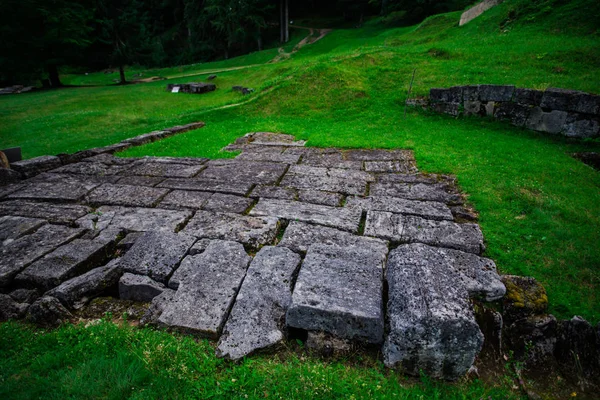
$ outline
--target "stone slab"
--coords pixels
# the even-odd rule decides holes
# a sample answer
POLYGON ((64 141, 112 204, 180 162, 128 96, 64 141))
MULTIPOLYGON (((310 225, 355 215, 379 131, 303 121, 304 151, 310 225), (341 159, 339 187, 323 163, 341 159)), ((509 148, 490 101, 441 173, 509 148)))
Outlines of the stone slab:
POLYGON ((160 177, 136 176, 126 176, 119 179, 116 183, 123 185, 146 186, 154 187, 165 180, 164 178, 160 177))
POLYGON ((409 215, 414 215, 429 219, 440 220, 453 220, 453 216, 449 207, 445 204, 440 202, 409 200, 395 197, 383 196, 357 197, 355 196, 347 198, 345 207, 356 207, 364 211, 384 211, 409 215))
POLYGON ((55 156, 50 156, 48 155, 20 161, 11 163, 11 168, 22 174, 26 178, 28 178, 49 170, 60 167, 62 165, 60 159, 55 156))
POLYGON ((365 235, 386 239, 394 242, 409 243, 422 243, 440 247, 446 247, 472 253, 479 254, 484 251, 483 235, 478 225, 470 223, 460 224, 449 221, 435 221, 417 217, 378 211, 368 211, 365 229, 365 235))
POLYGON ((375 178, 372 174, 362 171, 347 169, 318 167, 305 165, 291 165, 288 171, 289 174, 300 175, 331 177, 351 180, 369 182, 374 182, 375 178))
POLYGON ((205 238, 237 241, 253 247, 258 247, 270 243, 275 239, 279 226, 279 219, 271 217, 242 216, 242 215, 227 213, 216 213, 205 211, 198 211, 195 215, 189 222, 183 231, 198 238, 205 238))
POLYGON ((376 175, 377 183, 406 183, 415 184, 419 183, 424 184, 445 184, 451 187, 457 183, 455 177, 447 175, 431 174, 409 174, 387 173, 381 173, 376 175))
POLYGON ((112 254, 115 248, 120 231, 110 230, 104 230, 101 235, 92 240, 80 239, 76 239, 58 248, 32 264, 17 276, 15 280, 24 286, 32 286, 41 288, 47 290, 57 286, 66 281, 76 276, 86 272, 104 263, 112 254))
POLYGON ((42 219, 31 218, 15 216, 4 216, 0 218, 0 247, 9 243, 22 236, 33 232, 46 223, 46 221, 42 219))
POLYGON ((94 230, 99 231, 109 226, 116 228, 121 228, 128 231, 143 232, 153 230, 173 232, 183 225, 192 215, 191 211, 181 211, 144 208, 135 208, 112 206, 101 206, 95 213, 87 215, 77 220, 77 225, 83 227, 94 230))
POLYGON ((159 324, 180 330, 198 333, 216 339, 220 334, 245 275, 248 265, 251 260, 240 243, 228 241, 212 241, 204 253, 186 258, 194 267, 195 273, 187 280, 182 281, 172 301, 167 304, 158 320, 159 324))
POLYGON ((391 251, 387 263, 386 273, 389 289, 389 298, 387 308, 387 316, 389 323, 389 331, 383 347, 384 364, 391 368, 399 367, 403 372, 417 376, 423 371, 430 377, 454 380, 464 375, 472 365, 483 344, 483 336, 475 320, 468 298, 467 291, 460 283, 455 271, 450 270, 443 265, 429 260, 421 252, 428 246, 418 245, 403 245, 391 251))
POLYGON ((96 162, 91 162, 82 162, 66 165, 53 170, 52 173, 67 174, 72 174, 93 175, 98 176, 111 175, 115 175, 130 167, 127 165, 113 165, 96 162))
POLYGON ((212 192, 217 192, 229 194, 246 195, 253 188, 253 183, 249 182, 233 181, 222 181, 201 179, 197 178, 193 179, 177 179, 173 178, 171 179, 167 179, 156 187, 184 190, 190 190, 212 192))
POLYGON ((237 360, 257 350, 273 346, 281 342, 284 338, 284 326, 285 315, 292 298, 291 287, 294 274, 301 261, 300 256, 283 247, 272 247, 266 246, 261 249, 251 263, 225 326, 217 348, 217 355, 228 359, 237 360))
MULTIPOLYGON (((2 192, 4 192, 2 187, 4 186, 13 184, 19 182, 22 178, 21 174, 14 170, 6 168, 0 168, 0 199, 3 195, 2 192)), ((3 194, 8 194, 7 192, 3 194)))
POLYGON ((412 150, 403 150, 399 149, 395 150, 373 149, 359 149, 355 150, 349 150, 343 153, 346 160, 363 161, 394 161, 392 160, 411 161, 415 160, 412 150))
POLYGON ((52 223, 63 224, 71 224, 91 211, 91 208, 82 205, 70 204, 56 204, 16 200, 0 202, 0 215, 10 215, 44 219, 52 223))
POLYGON ((348 248, 320 244, 316 244, 309 248, 299 273, 292 297, 292 303, 288 309, 286 321, 289 326, 312 331, 325 331, 341 338, 377 344, 383 342, 384 327, 383 312, 383 270, 386 253, 380 252, 373 248, 348 248))
POLYGON ((68 185, 72 185, 76 187, 84 186, 85 187, 94 185, 97 186, 106 183, 115 183, 119 180, 119 176, 113 175, 92 175, 64 174, 54 173, 54 169, 53 171, 43 173, 31 178, 26 182, 37 183, 41 182, 54 184, 57 183, 64 186, 68 185))
POLYGON ((250 211, 250 215, 255 216, 267 216, 312 223, 336 228, 353 232, 357 232, 359 227, 361 216, 361 210, 354 208, 346 208, 334 207, 275 199, 260 199, 256 206, 250 211))
POLYGON ((463 201, 459 194, 452 192, 452 190, 448 185, 441 183, 435 184, 413 183, 395 183, 379 182, 371 185, 370 192, 370 196, 385 196, 398 197, 407 199, 429 201, 434 201, 452 204, 461 204, 463 201))
POLYGON ((342 247, 373 248, 376 252, 386 253, 388 248, 388 242, 380 239, 354 235, 350 233, 332 228, 317 225, 307 224, 302 222, 292 221, 288 225, 282 238, 278 245, 287 247, 297 252, 306 252, 311 245, 316 244, 336 245, 342 247))
POLYGON ((203 206, 203 210, 227 213, 243 213, 254 203, 254 199, 234 195, 218 193, 214 193, 206 202, 203 206))
POLYGON ((24 186, 21 184, 11 184, 4 186, 3 187, 0 183, 0 199, 1 199, 9 194, 21 189, 24 186))
POLYGON ((272 198, 290 200, 297 200, 297 191, 294 189, 275 186, 257 185, 252 191, 249 197, 260 198, 272 198))
POLYGON ((120 265, 123 271, 147 276, 159 282, 166 283, 173 272, 187 253, 190 248, 196 240, 195 238, 186 234, 161 231, 148 231, 141 236, 124 256, 120 260, 120 265))
POLYGON ((208 162, 208 167, 198 175, 198 179, 207 180, 213 180, 219 182, 231 182, 235 183, 242 182, 267 185, 274 184, 279 181, 288 168, 287 164, 264 162, 256 162, 232 160, 213 160, 208 162))
POLYGON ((208 192, 178 190, 174 190, 166 195, 156 207, 171 209, 195 209, 193 210, 201 209, 212 195, 212 193, 208 192))
POLYGON ((206 250, 211 241, 211 239, 200 239, 191 247, 188 253, 190 255, 196 255, 200 254, 206 250))
POLYGON ((77 229, 56 225, 44 225, 35 232, 29 235, 24 236, 12 242, 6 246, 0 247, 0 287, 4 287, 9 286, 16 275, 34 262, 63 244, 72 240, 84 233, 83 229, 77 229))
POLYGON ((60 202, 75 202, 80 200, 90 191, 99 185, 99 183, 67 182, 31 182, 24 185, 23 188, 6 196, 7 199, 42 200, 46 200, 60 202))
POLYGON ((280 184, 282 187, 286 187, 298 189, 303 189, 318 190, 332 192, 337 192, 350 195, 362 195, 366 194, 368 182, 363 180, 352 180, 348 178, 323 175, 314 175, 289 173, 285 175, 280 184))
POLYGON ((325 205, 330 206, 336 207, 340 206, 344 196, 338 193, 334 193, 314 190, 305 189, 298 191, 298 200, 302 202, 325 205))
POLYGON ((129 273, 125 273, 119 280, 119 298, 123 300, 131 300, 141 302, 149 302, 159 295, 165 290, 165 286, 147 276, 137 275, 129 273))
POLYGON ((100 295, 107 290, 110 289, 116 285, 122 273, 117 260, 116 259, 104 266, 93 269, 84 274, 67 281, 46 293, 47 296, 51 296, 56 298, 67 308, 72 310, 81 308, 90 300, 100 295))
POLYGON ((393 173, 412 174, 418 172, 417 168, 414 162, 404 161, 365 161, 365 171, 378 173, 385 172, 393 173))
POLYGON ((93 205, 110 205, 138 207, 154 207, 169 191, 168 189, 139 186, 112 184, 103 184, 95 189, 86 196, 86 202, 93 205))
POLYGON ((269 154, 264 152, 249 152, 245 151, 236 157, 236 160, 245 161, 265 161, 281 163, 290 164, 295 164, 299 161, 301 156, 297 154, 273 153, 269 154))
POLYGON ((198 174, 205 166, 201 164, 199 165, 190 165, 174 163, 147 161, 142 161, 123 173, 123 175, 134 175, 158 177, 179 178, 189 178, 198 174))

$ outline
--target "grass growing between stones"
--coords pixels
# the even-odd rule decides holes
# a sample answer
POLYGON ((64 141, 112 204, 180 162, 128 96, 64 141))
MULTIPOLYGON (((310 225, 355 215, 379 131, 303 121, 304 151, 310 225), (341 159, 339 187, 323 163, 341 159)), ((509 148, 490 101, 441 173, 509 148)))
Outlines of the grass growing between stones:
POLYGON ((487 385, 478 380, 465 380, 452 384, 431 381, 425 378, 418 380, 403 377, 367 357, 358 359, 327 361, 314 358, 293 344, 278 355, 259 355, 236 364, 215 358, 213 346, 206 340, 197 341, 191 337, 115 324, 106 319, 94 324, 67 325, 52 331, 36 330, 19 323, 5 323, 0 326, 0 352, 4 355, 0 359, 0 398, 9 399, 56 398, 115 398, 150 399, 225 398, 229 399, 276 398, 300 399, 307 398, 364 398, 424 399, 519 398, 510 388, 510 378, 487 385))

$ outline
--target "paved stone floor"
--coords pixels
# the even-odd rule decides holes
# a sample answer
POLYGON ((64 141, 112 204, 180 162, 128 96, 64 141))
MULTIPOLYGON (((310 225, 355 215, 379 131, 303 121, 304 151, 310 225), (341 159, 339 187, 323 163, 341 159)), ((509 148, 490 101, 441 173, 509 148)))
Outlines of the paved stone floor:
POLYGON ((385 364, 416 375, 421 369, 436 377, 454 379, 466 373, 482 346, 483 337, 472 312, 471 298, 490 301, 501 298, 505 291, 492 260, 480 257, 484 247, 484 238, 452 176, 419 174, 411 150, 349 150, 309 148, 289 135, 259 133, 245 136, 225 149, 242 151, 235 159, 217 160, 182 158, 122 159, 105 153, 47 171, 17 184, 0 187, 0 298, 18 316, 28 315, 33 321, 41 315, 67 313, 81 307, 92 297, 111 292, 123 299, 152 302, 143 321, 216 339, 220 356, 236 359, 283 341, 289 327, 382 347, 385 364))

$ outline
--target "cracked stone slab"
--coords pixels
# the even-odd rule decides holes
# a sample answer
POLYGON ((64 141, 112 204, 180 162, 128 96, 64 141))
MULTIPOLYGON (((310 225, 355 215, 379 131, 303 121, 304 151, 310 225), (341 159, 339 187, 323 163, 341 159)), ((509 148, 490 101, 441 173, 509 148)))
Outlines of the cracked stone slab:
POLYGON ((301 155, 297 154, 274 153, 256 152, 249 152, 245 151, 234 159, 242 161, 265 161, 281 163, 288 164, 297 164, 300 159, 301 155))
POLYGON ((146 186, 152 187, 157 185, 166 179, 161 177, 137 176, 126 176, 119 179, 116 183, 123 185, 146 186))
POLYGON ((189 222, 183 231, 198 238, 216 239, 237 241, 253 247, 258 247, 271 242, 275 239, 279 225, 279 220, 273 217, 249 216, 227 213, 216 213, 205 211, 198 211, 195 215, 189 222))
POLYGON ((132 164, 138 160, 137 158, 129 158, 115 157, 114 155, 106 153, 102 153, 104 154, 100 154, 82 159, 82 162, 87 162, 100 163, 108 165, 128 165, 132 164))
POLYGON ((385 172, 390 173, 413 174, 419 171, 413 161, 365 161, 365 171, 370 172, 381 173, 385 172))
POLYGON ((454 380, 465 374, 473 363, 483 344, 483 336, 474 318, 466 289, 459 282, 456 272, 423 256, 422 251, 428 246, 418 245, 403 245, 391 251, 387 264, 386 274, 389 287, 388 316, 390 330, 383 347, 384 362, 386 366, 393 368, 399 367, 402 371, 416 376, 422 371, 433 377, 454 380))
POLYGON ((120 265, 123 271, 147 276, 159 282, 166 283, 168 279, 196 240, 195 238, 187 234, 155 231, 148 231, 141 236, 124 256, 120 260, 120 265))
POLYGON ((338 193, 334 193, 314 190, 307 189, 305 190, 299 190, 298 193, 299 201, 304 202, 324 205, 331 206, 335 207, 340 206, 344 196, 338 193))
POLYGON ((297 196, 297 191, 293 189, 289 188, 285 188, 277 186, 259 185, 255 187, 249 197, 260 198, 272 198, 290 200, 296 200, 297 196))
POLYGON ((373 236, 386 239, 394 242, 413 243, 422 243, 440 247, 446 247, 472 253, 479 254, 485 250, 483 235, 478 225, 470 223, 460 224, 449 221, 435 221, 417 217, 378 211, 368 211, 365 230, 365 235, 373 236))
POLYGON ((156 207, 162 208, 175 209, 192 209, 196 210, 201 209, 212 195, 212 193, 208 192, 178 190, 174 190, 166 195, 156 207))
POLYGON ((355 208, 348 208, 332 207, 285 200, 271 199, 260 199, 256 206, 250 211, 250 215, 255 216, 268 216, 291 220, 294 220, 328 226, 352 232, 357 232, 359 227, 362 211, 355 208))
POLYGON ((376 181, 374 175, 363 171, 335 168, 327 168, 302 165, 291 165, 288 172, 290 174, 330 177, 339 178, 357 181, 372 182, 376 181))
POLYGON ((56 173, 53 171, 42 173, 26 181, 29 183, 37 183, 41 182, 50 183, 57 183, 64 185, 84 186, 85 187, 93 185, 97 186, 106 183, 115 183, 119 180, 119 176, 111 175, 90 175, 62 174, 56 173))
POLYGON ((116 230, 106 230, 99 236, 92 240, 80 239, 76 239, 59 247, 42 258, 32 264, 16 276, 15 280, 25 286, 33 286, 42 288, 47 290, 57 286, 66 281, 76 276, 86 272, 104 263, 111 255, 115 248, 120 231, 116 230))
POLYGON ((288 168, 287 164, 264 162, 256 162, 232 160, 212 160, 207 163, 208 167, 198 175, 198 179, 207 180, 213 180, 219 182, 230 182, 234 183, 241 182, 246 182, 254 184, 264 184, 262 185, 274 184, 279 181, 288 168))
POLYGON ((33 182, 25 184, 23 188, 6 196, 7 199, 42 200, 70 202, 75 202, 80 200, 90 191, 99 185, 99 183, 85 183, 80 181, 74 182, 58 182, 33 182))
POLYGON ((10 215, 44 219, 52 223, 65 224, 71 224, 91 211, 91 208, 82 205, 70 204, 57 204, 36 202, 26 201, 14 200, 8 201, 0 202, 0 215, 10 215))
POLYGON ((85 230, 65 227, 66 226, 52 225, 47 224, 43 226, 33 233, 22 237, 12 242, 6 246, 0 247, 0 287, 5 287, 9 285, 17 274, 37 260, 63 244, 68 242, 83 234, 85 230))
POLYGON ((4 216, 0 218, 0 246, 5 245, 24 235, 31 233, 46 223, 46 221, 42 219, 13 216, 4 216))
POLYGON ((166 289, 164 285, 154 280, 147 276, 137 275, 129 273, 125 273, 119 280, 119 298, 123 300, 131 300, 141 302, 150 302, 157 296, 163 293, 166 289))
POLYGON ((100 176, 107 175, 116 175, 124 170, 130 166, 122 165, 108 165, 103 163, 97 162, 78 162, 80 163, 69 164, 53 170, 52 173, 71 174, 94 175, 100 176))
POLYGON ((286 321, 289 326, 314 331, 324 331, 344 339, 357 340, 377 344, 383 342, 384 327, 383 310, 383 268, 387 252, 381 252, 373 248, 344 247, 316 244, 309 248, 299 273, 292 297, 292 303, 288 309, 286 321))
POLYGON ((294 274, 301 261, 300 256, 283 247, 272 247, 266 246, 261 249, 251 263, 225 326, 217 348, 217 355, 228 359, 237 360, 257 350, 273 346, 279 343, 284 339, 283 324, 286 312, 292 300, 291 286, 294 274))
POLYGON ((412 151, 408 150, 395 150, 373 149, 358 149, 356 150, 351 150, 345 151, 344 155, 346 160, 363 161, 392 161, 396 160, 403 161, 414 161, 414 155, 412 151))
POLYGON ((385 196, 372 196, 364 198, 354 196, 347 199, 345 207, 357 207, 364 211, 384 211, 402 214, 421 216, 420 217, 437 220, 453 220, 453 215, 450 209, 446 204, 440 202, 409 200, 400 198, 385 196))
POLYGON ((92 299, 100 295, 117 284, 122 274, 122 272, 118 264, 118 260, 114 260, 104 266, 93 269, 80 276, 71 279, 61 284, 44 295, 55 297, 67 308, 72 310, 81 308, 92 299))
POLYGON ((168 179, 158 185, 156 187, 183 190, 188 190, 212 192, 217 192, 229 194, 245 195, 253 188, 253 183, 249 182, 233 181, 223 181, 209 180, 197 178, 191 179, 179 179, 171 178, 173 179, 168 179))
POLYGON ((456 184, 456 178, 448 175, 428 174, 409 174, 387 173, 377 174, 377 182, 382 183, 404 183, 419 184, 417 183, 426 184, 437 184, 444 183, 451 186, 456 184))
POLYGON ((78 220, 76 225, 97 231, 101 231, 110 225, 111 227, 124 229, 128 231, 143 232, 152 230, 173 232, 188 220, 192 215, 192 211, 176 210, 167 210, 147 208, 135 208, 112 206, 101 206, 95 213, 86 215, 78 220))
POLYGON ((243 246, 239 243, 230 241, 213 241, 202 254, 195 256, 189 256, 185 259, 193 265, 194 273, 188 280, 183 280, 180 285, 171 302, 165 305, 164 310, 158 319, 159 324, 185 331, 195 332, 215 339, 219 336, 246 273, 246 270, 251 259, 246 253, 243 246))
POLYGON ((61 162, 59 158, 55 156, 51 156, 47 155, 34 158, 11 163, 11 168, 22 174, 24 177, 28 178, 34 176, 38 174, 61 166, 61 162))
POLYGON ((301 140, 296 140, 293 135, 270 132, 253 132, 247 134, 242 137, 237 139, 235 143, 243 145, 244 144, 267 146, 290 146, 303 147, 307 141, 301 140))
POLYGON ((460 204, 463 202, 461 197, 458 193, 452 192, 448 185, 444 184, 404 183, 394 183, 381 182, 370 185, 370 195, 375 196, 386 196, 397 197, 415 200, 432 201, 442 202, 450 204, 460 204))
POLYGON ((336 245, 342 247, 372 248, 374 252, 387 253, 388 246, 388 242, 384 240, 354 235, 350 233, 332 228, 304 223, 302 222, 292 221, 289 224, 278 246, 282 246, 287 247, 297 252, 306 252, 311 245, 316 244, 336 245))
POLYGON ((302 158, 301 164, 310 166, 332 168, 361 170, 363 167, 363 161, 354 161, 344 160, 342 152, 334 149, 311 149, 311 151, 307 151, 302 158))
POLYGON ((12 184, 4 186, 0 186, 0 199, 1 199, 9 194, 21 189, 24 186, 21 184, 12 184))
POLYGON ((110 205, 140 207, 152 207, 158 203, 160 199, 168 193, 169 189, 140 186, 136 186, 115 184, 103 184, 95 189, 86 196, 87 203, 97 205, 110 205))
POLYGON ((348 178, 333 176, 321 175, 299 174, 290 173, 288 172, 281 181, 280 185, 283 187, 288 187, 298 189, 317 190, 331 192, 337 192, 350 195, 363 195, 366 193, 368 182, 365 180, 352 180, 348 178))
POLYGON ((189 178, 198 174, 201 170, 205 168, 204 164, 196 165, 190 165, 166 162, 147 161, 143 160, 133 167, 122 173, 122 175, 133 175, 157 177, 180 178, 189 178))
POLYGON ((253 204, 254 200, 249 198, 233 195, 218 193, 214 193, 203 206, 203 210, 210 211, 228 213, 243 213, 253 204))

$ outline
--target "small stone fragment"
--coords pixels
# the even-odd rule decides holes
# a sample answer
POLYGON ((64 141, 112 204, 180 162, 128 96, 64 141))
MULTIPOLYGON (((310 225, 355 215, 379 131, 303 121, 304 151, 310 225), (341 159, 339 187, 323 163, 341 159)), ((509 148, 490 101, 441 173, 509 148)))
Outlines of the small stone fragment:
POLYGON ((34 158, 11 163, 11 168, 20 173, 26 178, 34 176, 38 174, 61 166, 61 162, 59 158, 55 156, 42 156, 34 158))
POLYGON ((546 314, 548 306, 548 299, 545 288, 534 278, 511 275, 502 275, 502 281, 506 288, 506 294, 503 300, 503 317, 508 323, 537 314, 546 314))
POLYGON ((129 273, 125 273, 119 281, 119 298, 123 300, 130 300, 142 302, 150 302, 155 297, 161 294, 165 290, 165 286, 162 284, 153 280, 147 276, 136 275, 129 273))
POLYGON ((173 301, 176 291, 166 288, 162 293, 154 297, 148 309, 141 319, 140 322, 141 325, 155 325, 158 323, 158 319, 163 312, 165 308, 169 303, 173 301))
POLYGON ((20 319, 24 316, 27 311, 29 304, 18 302, 12 297, 6 294, 0 294, 0 321, 4 321, 16 319, 20 319))
POLYGON ((10 293, 10 295, 13 299, 19 303, 25 303, 30 304, 40 297, 38 290, 34 289, 17 289, 10 293))
POLYGON ((73 315, 62 305, 58 299, 50 296, 44 296, 32 304, 29 308, 27 314, 27 319, 31 322, 41 326, 56 326, 66 322, 72 319, 73 315))
POLYGON ((157 207, 168 209, 201 209, 212 195, 212 193, 206 192, 192 191, 174 190, 166 195, 160 202, 157 207))
POLYGON ((180 178, 189 178, 198 174, 205 166, 201 164, 199 165, 188 165, 175 163, 155 162, 152 160, 143 160, 132 168, 124 172, 122 175, 135 175, 155 177, 180 178))
POLYGON ((353 347, 351 341, 339 338, 324 332, 308 331, 307 338, 305 344, 308 349, 313 351, 324 357, 339 356, 349 354, 353 347))
POLYGON ((211 241, 210 239, 200 239, 191 247, 188 253, 191 256, 200 254, 206 250, 211 241))
POLYGON ((437 220, 452 220, 453 216, 451 211, 446 204, 440 202, 428 201, 409 200, 395 197, 383 196, 372 196, 364 198, 355 196, 348 198, 345 207, 357 207, 364 211, 384 211, 402 214, 419 216, 425 218, 437 220))

